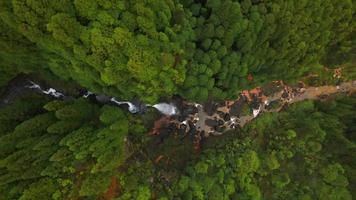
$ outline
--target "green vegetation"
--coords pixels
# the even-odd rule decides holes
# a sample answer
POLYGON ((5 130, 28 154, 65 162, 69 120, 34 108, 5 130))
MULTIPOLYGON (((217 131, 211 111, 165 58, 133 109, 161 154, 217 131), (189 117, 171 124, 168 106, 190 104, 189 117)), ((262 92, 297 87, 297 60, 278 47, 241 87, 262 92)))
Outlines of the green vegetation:
POLYGON ((209 149, 186 167, 184 175, 177 180, 173 194, 187 199, 348 199, 352 199, 351 193, 355 184, 355 155, 356 149, 354 138, 348 138, 354 131, 355 121, 355 99, 340 99, 342 100, 326 103, 315 103, 307 101, 294 106, 287 111, 279 114, 266 114, 244 129, 245 137, 215 149, 209 149))
POLYGON ((126 148, 125 138, 130 134, 142 134, 144 130, 143 126, 137 121, 129 120, 130 116, 126 116, 120 109, 108 106, 99 107, 90 103, 86 100, 80 99, 72 102, 54 101, 49 101, 37 96, 31 96, 19 100, 0 110, 0 153, 0 199, 59 199, 83 197, 96 197, 104 193, 110 185, 111 178, 116 176, 115 170, 131 155, 126 148))
MULTIPOLYGON (((174 118, 162 118, 154 108, 149 108, 144 115, 133 115, 116 107, 95 102, 94 98, 64 98, 55 100, 24 88, 25 77, 33 78, 65 93, 77 97, 85 90, 123 100, 138 99, 149 105, 178 95, 188 102, 223 101, 236 98, 238 92, 278 80, 293 84, 302 81, 308 86, 331 85, 356 79, 355 6, 353 0, 0 0, 0 200, 59 200, 63 199, 168 200, 226 200, 230 199, 247 200, 351 200, 356 198, 356 94, 345 94, 341 96, 321 97, 322 101, 304 101, 282 109, 280 113, 265 113, 243 127, 229 132, 220 137, 199 138, 192 128, 188 134, 169 125, 163 132, 159 126, 174 118)), ((241 109, 242 114, 251 114, 251 107, 246 103, 241 109)), ((276 101, 269 106, 276 106, 282 101, 276 101)))
POLYGON ((356 97, 336 97, 336 99, 322 102, 305 101, 296 104, 281 113, 265 113, 236 133, 226 133, 226 139, 211 138, 216 142, 208 144, 200 154, 194 153, 192 144, 189 139, 179 140, 173 134, 160 145, 156 145, 157 139, 144 139, 145 129, 141 121, 124 114, 120 109, 109 106, 97 106, 84 99, 69 101, 51 101, 37 95, 26 95, 8 106, 0 109, 0 189, 1 199, 79 199, 83 198, 94 199, 104 198, 109 189, 119 190, 113 184, 112 179, 120 182, 120 192, 115 194, 119 200, 138 199, 234 199, 312 199, 349 200, 356 195, 353 189, 356 185, 356 148, 355 143, 356 97), (162 155, 161 161, 156 159, 162 155))
POLYGON ((0 3, 0 47, 1 82, 8 77, 5 73, 12 75, 23 72, 46 70, 65 80, 71 79, 88 89, 97 93, 104 93, 124 99, 131 99, 136 96, 150 103, 156 102, 161 97, 179 93, 189 100, 202 101, 209 99, 218 99, 233 98, 238 90, 262 84, 272 80, 281 79, 292 82, 309 72, 315 70, 319 63, 328 67, 354 61, 355 46, 352 42, 352 35, 355 25, 353 4, 351 0, 318 0, 314 1, 278 0, 269 1, 243 0, 212 0, 204 1, 182 0, 153 1, 95 0, 54 1, 36 0, 5 0, 0 3), (248 75, 254 79, 247 80, 248 75))
POLYGON ((159 152, 171 157, 174 163, 170 165, 150 163, 149 168, 146 160, 140 164, 131 165, 127 174, 124 174, 124 180, 137 180, 132 182, 123 181, 124 194, 118 199, 136 199, 141 188, 150 188, 152 193, 162 199, 244 199, 248 200, 267 199, 311 199, 350 200, 356 195, 354 188, 356 184, 355 173, 356 159, 355 131, 356 101, 355 97, 339 97, 335 100, 326 102, 319 102, 305 101, 292 106, 286 111, 279 113, 266 113, 245 127, 241 132, 225 134, 232 134, 225 139, 221 139, 214 145, 209 145, 201 154, 185 155, 179 153, 179 147, 167 143, 170 147, 173 154, 164 151, 159 152), (176 165, 180 162, 189 162, 183 166, 176 165), (155 181, 149 182, 149 177, 156 177, 155 181))

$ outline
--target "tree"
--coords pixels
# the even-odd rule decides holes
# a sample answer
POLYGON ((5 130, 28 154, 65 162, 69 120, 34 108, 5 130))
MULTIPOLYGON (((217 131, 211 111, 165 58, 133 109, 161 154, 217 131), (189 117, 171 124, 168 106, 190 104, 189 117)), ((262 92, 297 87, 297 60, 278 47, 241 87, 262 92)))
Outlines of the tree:
POLYGON ((49 199, 78 198, 82 196, 90 198, 96 198, 105 192, 109 186, 111 178, 116 170, 124 161, 129 154, 126 150, 125 138, 131 130, 129 124, 138 129, 132 133, 141 135, 146 130, 141 127, 140 119, 136 119, 129 122, 127 117, 116 107, 106 106, 101 108, 83 99, 79 99, 62 103, 58 100, 50 102, 44 97, 37 97, 38 99, 29 96, 0 109, 0 121, 10 121, 14 122, 0 138, 0 183, 0 191, 6 199, 49 199))

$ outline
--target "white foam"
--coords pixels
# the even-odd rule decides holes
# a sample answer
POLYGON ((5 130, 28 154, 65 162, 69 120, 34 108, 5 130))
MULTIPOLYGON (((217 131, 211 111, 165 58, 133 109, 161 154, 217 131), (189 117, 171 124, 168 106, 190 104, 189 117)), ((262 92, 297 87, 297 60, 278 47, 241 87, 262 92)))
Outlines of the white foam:
POLYGON ((268 106, 270 102, 267 100, 266 101, 265 99, 264 104, 268 106))
POLYGON ((37 89, 42 90, 40 86, 40 85, 37 84, 31 81, 30 80, 31 85, 24 86, 31 89, 37 89))
POLYGON ((204 106, 200 105, 202 104, 194 103, 194 106, 198 108, 202 108, 204 106))
POLYGON ((114 98, 111 98, 111 101, 119 105, 126 104, 129 106, 129 110, 131 113, 135 113, 139 112, 139 110, 135 105, 130 102, 126 101, 118 101, 114 98))
POLYGON ((88 96, 94 94, 92 92, 88 91, 87 90, 86 94, 83 95, 84 98, 88 98, 88 96))
POLYGON ((257 117, 261 110, 261 106, 260 105, 258 109, 253 109, 253 116, 254 118, 257 117))
POLYGON ((36 89, 41 91, 42 93, 53 96, 57 98, 64 97, 64 94, 61 93, 56 91, 54 88, 50 88, 47 90, 43 90, 40 85, 37 84, 31 81, 30 80, 31 85, 24 86, 31 89, 36 89))
POLYGON ((160 104, 156 104, 151 107, 154 107, 155 108, 162 113, 166 115, 174 115, 178 114, 178 109, 172 104, 162 103, 158 103, 160 104))
POLYGON ((59 98, 65 96, 61 93, 56 91, 55 89, 51 88, 47 90, 42 90, 43 93, 49 95, 53 96, 57 98, 59 98))

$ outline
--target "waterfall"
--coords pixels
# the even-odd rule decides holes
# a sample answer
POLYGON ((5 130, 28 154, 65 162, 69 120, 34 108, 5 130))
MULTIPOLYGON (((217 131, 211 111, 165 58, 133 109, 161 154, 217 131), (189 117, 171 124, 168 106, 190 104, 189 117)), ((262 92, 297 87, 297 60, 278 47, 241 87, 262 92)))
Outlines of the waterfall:
MULTIPOLYGON (((127 104, 129 108, 128 107, 129 112, 133 113, 137 113, 140 112, 140 108, 132 103, 128 101, 120 101, 116 100, 113 96, 112 98, 104 95, 96 95, 89 91, 88 91, 81 97, 86 98, 87 98, 91 95, 95 95, 95 97, 99 102, 103 103, 112 102, 117 105, 127 104), (99 99, 102 98, 101 100, 99 99)), ((177 108, 173 104, 163 103, 157 103, 159 104, 151 105, 147 104, 146 106, 150 106, 155 108, 160 112, 165 115, 175 115, 179 113, 177 108)), ((65 96, 65 95, 57 91, 53 88, 49 88, 48 90, 44 90, 41 86, 31 81, 30 80, 31 85, 27 85, 26 87, 32 89, 38 90, 45 94, 50 95, 56 98, 66 97, 65 96)), ((201 105, 197 103, 196 107, 201 107, 201 105)))
POLYGON ((125 101, 118 101, 114 98, 110 98, 112 99, 110 100, 118 105, 127 104, 129 106, 129 110, 131 113, 135 113, 139 112, 139 108, 138 108, 133 104, 131 102, 125 101))
POLYGON ((253 109, 253 116, 254 118, 257 117, 260 112, 262 108, 261 104, 258 109, 253 109))
POLYGON ((40 90, 42 93, 53 96, 56 98, 64 97, 64 94, 61 93, 56 91, 54 88, 50 88, 47 90, 43 90, 40 85, 37 84, 31 81, 30 80, 31 85, 25 87, 27 87, 27 88, 40 90))
POLYGON ((167 115, 171 116, 169 115, 174 115, 178 114, 178 110, 174 105, 165 103, 158 103, 160 104, 156 104, 151 107, 154 107, 155 108, 163 114, 167 115))
POLYGON ((88 91, 83 95, 84 98, 88 98, 89 96, 93 94, 92 92, 88 91))

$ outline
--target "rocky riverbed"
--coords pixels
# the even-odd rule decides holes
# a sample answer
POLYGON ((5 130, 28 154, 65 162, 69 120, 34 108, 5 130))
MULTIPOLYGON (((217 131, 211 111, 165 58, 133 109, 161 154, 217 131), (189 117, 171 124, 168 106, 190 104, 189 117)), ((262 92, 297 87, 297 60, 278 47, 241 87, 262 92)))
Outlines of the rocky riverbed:
POLYGON ((337 93, 352 93, 356 92, 356 81, 345 82, 335 86, 306 87, 303 83, 293 86, 289 86, 280 81, 276 81, 268 85, 248 90, 242 91, 237 99, 232 101, 218 102, 209 102, 202 105, 200 104, 187 102, 183 100, 179 101, 176 105, 181 114, 172 116, 164 116, 160 119, 156 121, 155 125, 150 133, 152 135, 169 134, 187 135, 193 138, 198 147, 198 143, 205 137, 220 135, 229 130, 240 128, 263 112, 278 112, 286 106, 293 103, 309 99, 321 99, 337 93))
POLYGON ((237 99, 221 102, 208 102, 201 104, 187 101, 177 95, 169 102, 163 102, 152 105, 145 104, 137 99, 130 101, 119 101, 115 97, 111 97, 101 94, 95 94, 85 89, 80 88, 76 88, 74 93, 68 94, 52 87, 40 80, 33 80, 37 77, 22 75, 9 82, 8 86, 1 96, 0 107, 5 106, 18 96, 27 92, 35 92, 50 96, 53 98, 68 101, 78 98, 87 98, 96 103, 103 105, 107 104, 119 107, 135 114, 144 114, 148 107, 155 108, 161 113, 162 117, 156 120, 152 129, 148 135, 166 135, 173 134, 192 137, 197 146, 201 140, 206 137, 220 135, 229 130, 240 128, 263 112, 277 112, 287 105, 296 102, 308 99, 320 99, 336 93, 352 93, 356 91, 356 81, 343 82, 338 85, 333 86, 307 87, 301 82, 296 85, 292 86, 285 84, 281 81, 275 81, 267 85, 249 90, 241 91, 237 99))

